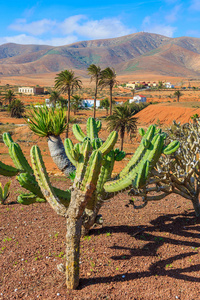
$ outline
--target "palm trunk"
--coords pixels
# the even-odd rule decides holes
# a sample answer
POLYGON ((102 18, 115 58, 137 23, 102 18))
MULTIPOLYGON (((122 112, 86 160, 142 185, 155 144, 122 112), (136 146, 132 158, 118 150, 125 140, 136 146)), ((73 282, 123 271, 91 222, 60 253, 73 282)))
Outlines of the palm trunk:
POLYGON ((69 133, 69 129, 70 115, 70 87, 68 90, 68 106, 67 121, 66 134, 66 138, 68 138, 69 133))
POLYGON ((112 86, 110 86, 110 115, 112 115, 112 86))
POLYGON ((97 87, 98 81, 96 80, 95 94, 94 99, 94 110, 93 117, 95 120, 96 116, 96 105, 97 91, 97 87))
POLYGON ((123 149, 124 137, 125 133, 123 127, 120 132, 121 144, 121 151, 123 151, 123 149))

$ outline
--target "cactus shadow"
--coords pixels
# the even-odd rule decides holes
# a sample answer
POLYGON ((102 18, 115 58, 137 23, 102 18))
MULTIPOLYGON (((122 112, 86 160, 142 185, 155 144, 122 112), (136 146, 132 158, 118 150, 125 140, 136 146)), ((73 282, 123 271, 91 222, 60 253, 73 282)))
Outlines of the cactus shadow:
POLYGON ((155 263, 151 263, 147 271, 138 272, 134 272, 112 276, 98 277, 91 279, 81 279, 81 286, 103 283, 129 281, 143 277, 158 276, 166 276, 182 280, 194 282, 200 282, 200 278, 189 274, 192 272, 200 272, 200 264, 192 265, 188 267, 181 267, 173 268, 173 262, 180 260, 179 267, 183 258, 190 258, 198 254, 197 248, 200 248, 200 242, 194 240, 200 239, 200 231, 199 220, 195 217, 193 212, 186 212, 181 214, 169 214, 160 216, 150 221, 149 225, 135 226, 122 225, 120 226, 108 226, 91 230, 91 235, 95 236, 109 232, 113 234, 118 233, 124 233, 130 235, 130 237, 144 242, 142 247, 126 247, 115 244, 108 248, 115 250, 124 250, 130 252, 125 255, 114 255, 109 258, 116 261, 125 260, 129 260, 133 257, 148 257, 159 256, 159 248, 165 244, 183 247, 181 246, 191 247, 192 251, 172 256, 166 259, 161 259, 155 263))
POLYGON ((126 273, 118 275, 112 276, 105 276, 97 277, 90 279, 82 278, 80 281, 80 289, 86 286, 105 283, 106 284, 113 282, 119 282, 130 281, 141 278, 148 278, 154 276, 166 277, 170 277, 174 279, 182 280, 192 282, 200 282, 200 277, 190 276, 190 272, 200 272, 200 264, 194 265, 188 267, 182 268, 174 268, 172 269, 167 267, 176 261, 185 258, 198 254, 197 252, 188 252, 190 253, 185 253, 173 256, 169 258, 161 260, 150 265, 148 271, 126 273))

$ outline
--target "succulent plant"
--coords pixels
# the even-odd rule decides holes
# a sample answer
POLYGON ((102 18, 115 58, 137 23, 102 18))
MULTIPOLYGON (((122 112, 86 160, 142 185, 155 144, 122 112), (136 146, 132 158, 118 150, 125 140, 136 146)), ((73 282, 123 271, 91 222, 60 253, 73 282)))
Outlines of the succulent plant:
MULTIPOLYGON (((149 177, 161 154, 164 152, 172 153, 178 148, 179 144, 173 142, 166 147, 164 146, 164 142, 166 135, 159 130, 157 130, 155 125, 151 125, 145 134, 144 130, 140 130, 143 136, 140 146, 133 156, 130 161, 114 181, 111 177, 115 160, 118 161, 124 159, 125 153, 114 148, 117 141, 118 135, 115 131, 111 132, 105 143, 97 136, 102 124, 90 117, 87 122, 87 134, 83 133, 79 125, 73 125, 73 132, 79 143, 74 145, 70 139, 66 139, 63 146, 60 136, 56 135, 59 131, 56 126, 56 134, 43 130, 43 120, 40 128, 40 121, 36 122, 37 118, 32 120, 30 129, 37 128, 39 134, 45 133, 48 138, 48 144, 51 149, 50 152, 56 164, 65 174, 69 174, 72 170, 76 169, 76 175, 74 181, 70 190, 64 191, 57 189, 51 185, 42 157, 40 150, 37 145, 31 148, 31 156, 32 168, 29 164, 22 152, 18 144, 13 142, 11 137, 7 132, 3 136, 3 140, 9 149, 9 153, 15 165, 15 169, 0 162, 0 175, 13 176, 18 174, 17 178, 22 186, 31 192, 28 194, 23 194, 18 197, 18 201, 23 204, 28 204, 47 201, 56 213, 66 218, 67 222, 66 248, 66 283, 68 288, 72 289, 77 287, 79 283, 79 254, 81 230, 82 224, 86 233, 95 222, 102 222, 102 220, 98 215, 99 210, 104 200, 112 197, 114 193, 133 188, 132 184, 137 188, 144 186, 149 177)), ((51 113, 52 118, 55 116, 51 113)), ((47 110, 44 114, 48 114, 47 110)))
POLYGON ((200 218, 200 205, 199 201, 200 187, 199 183, 200 181, 200 147, 199 149, 200 141, 200 120, 198 117, 195 121, 181 125, 181 124, 174 121, 172 126, 167 131, 168 136, 166 142, 170 144, 162 151, 167 155, 162 155, 152 170, 150 177, 146 182, 142 189, 138 190, 134 189, 130 190, 130 194, 142 197, 144 203, 138 208, 146 206, 149 201, 156 200, 160 200, 172 193, 177 194, 191 201, 195 211, 196 216, 200 218), (172 153, 171 152, 171 147, 178 147, 177 151, 172 153), (160 194, 156 195, 151 194, 156 192, 160 194), (178 146, 178 142, 180 146, 178 146))

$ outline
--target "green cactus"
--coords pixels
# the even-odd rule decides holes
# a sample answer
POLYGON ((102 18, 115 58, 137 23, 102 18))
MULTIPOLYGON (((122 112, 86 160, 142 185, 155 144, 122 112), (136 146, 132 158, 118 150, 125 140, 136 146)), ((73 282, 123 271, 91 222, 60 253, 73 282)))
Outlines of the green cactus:
MULTIPOLYGON (((175 143, 171 143, 165 148, 164 143, 165 135, 153 125, 149 127, 145 134, 144 130, 140 130, 143 137, 140 145, 128 164, 121 172, 116 180, 111 180, 112 173, 115 161, 121 161, 125 156, 125 152, 118 149, 114 149, 118 136, 117 132, 113 131, 104 142, 97 136, 102 124, 89 117, 87 124, 87 137, 82 131, 79 125, 73 125, 73 132, 79 143, 74 145, 70 139, 66 139, 64 143, 65 154, 61 150, 63 159, 67 157, 76 167, 76 175, 71 189, 66 191, 59 190, 51 185, 42 157, 40 150, 37 146, 33 146, 31 150, 31 155, 32 169, 24 156, 18 144, 14 143, 9 135, 5 135, 5 142, 9 148, 9 152, 17 168, 13 168, 0 162, 0 174, 10 174, 10 176, 14 176, 20 173, 17 178, 22 186, 31 192, 27 194, 21 194, 18 198, 18 202, 27 205, 32 203, 36 203, 47 201, 58 214, 63 216, 67 219, 66 264, 66 280, 68 288, 75 288, 78 286, 79 272, 79 254, 81 230, 82 224, 87 232, 99 217, 97 215, 104 200, 112 197, 114 192, 118 192, 133 187, 138 188, 146 183, 152 170, 163 151, 167 154, 173 152, 179 146, 175 143)), ((55 141, 56 145, 63 147, 61 139, 56 139, 51 135, 52 143, 55 141)), ((45 120, 42 123, 42 129, 37 128, 38 133, 45 132, 44 127, 45 120)), ((31 126, 34 126, 34 119, 32 119, 31 126)), ((37 119, 42 117, 37 115, 37 119)), ((44 115, 48 115, 46 111, 44 115)))
POLYGON ((88 117, 87 124, 87 136, 89 137, 91 141, 96 138, 98 137, 98 132, 96 123, 95 119, 90 117, 89 119, 88 117))
POLYGON ((3 189, 1 182, 0 185, 0 204, 4 204, 5 200, 8 198, 9 194, 9 192, 11 181, 10 181, 6 183, 3 189))
POLYGON ((23 193, 21 194, 17 197, 17 201, 19 204, 28 205, 35 203, 41 203, 46 202, 46 199, 42 198, 40 198, 33 193, 23 193))
POLYGON ((0 161, 0 175, 6 176, 10 177, 15 176, 19 173, 20 170, 17 169, 11 166, 5 164, 0 161))
POLYGON ((86 136, 82 131, 79 125, 77 124, 73 124, 72 130, 75 137, 79 142, 83 142, 83 141, 86 136))

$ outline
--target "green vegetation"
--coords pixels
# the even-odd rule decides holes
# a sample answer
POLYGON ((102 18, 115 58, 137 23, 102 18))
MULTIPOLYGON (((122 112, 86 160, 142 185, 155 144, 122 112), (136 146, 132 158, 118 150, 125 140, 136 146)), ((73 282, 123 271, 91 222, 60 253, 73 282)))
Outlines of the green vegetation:
POLYGON ((0 204, 4 204, 5 200, 7 199, 9 195, 9 191, 11 182, 10 181, 6 183, 3 189, 1 182, 0 185, 0 204))
POLYGON ((142 69, 138 67, 139 63, 138 61, 137 63, 133 65, 129 65, 124 71, 126 72, 130 72, 139 70, 142 69))
POLYGON ((125 106, 118 106, 114 108, 113 114, 106 119, 106 120, 108 123, 108 127, 111 131, 114 130, 115 130, 120 133, 121 143, 121 152, 123 149, 123 147, 125 132, 129 135, 131 140, 135 135, 135 134, 137 127, 136 123, 137 119, 134 117, 135 113, 135 111, 132 111, 130 107, 127 105, 123 105, 125 106))
POLYGON ((19 118, 23 117, 23 115, 25 111, 25 107, 22 101, 18 100, 17 101, 16 99, 12 101, 11 104, 8 105, 8 110, 13 118, 19 118))
POLYGON ((66 133, 66 137, 68 137, 69 126, 70 118, 70 99, 72 91, 73 91, 76 89, 82 88, 81 87, 82 83, 80 79, 77 76, 76 78, 74 72, 69 70, 64 70, 66 71, 63 71, 58 74, 57 75, 55 79, 55 89, 62 93, 67 93, 68 97, 68 107, 67 122, 66 133))

